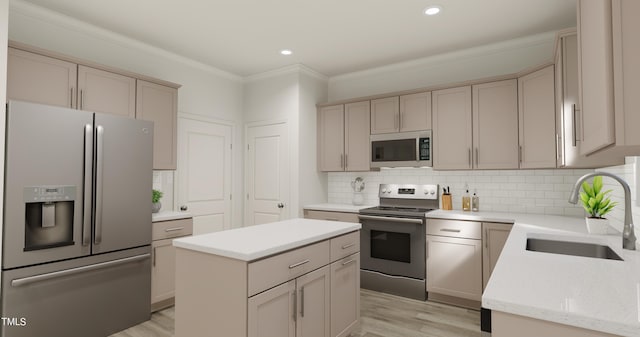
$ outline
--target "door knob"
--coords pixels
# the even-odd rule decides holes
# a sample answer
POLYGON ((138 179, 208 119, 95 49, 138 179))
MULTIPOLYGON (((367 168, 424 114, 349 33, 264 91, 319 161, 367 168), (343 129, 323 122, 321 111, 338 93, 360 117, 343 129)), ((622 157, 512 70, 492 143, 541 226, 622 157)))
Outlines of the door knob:
POLYGON ((277 207, 281 209, 284 208, 284 204, 283 203, 279 203, 278 202, 277 207))
POLYGON ((181 207, 180 205, 180 210, 182 211, 186 211, 188 210, 188 206, 184 205, 182 205, 181 207))

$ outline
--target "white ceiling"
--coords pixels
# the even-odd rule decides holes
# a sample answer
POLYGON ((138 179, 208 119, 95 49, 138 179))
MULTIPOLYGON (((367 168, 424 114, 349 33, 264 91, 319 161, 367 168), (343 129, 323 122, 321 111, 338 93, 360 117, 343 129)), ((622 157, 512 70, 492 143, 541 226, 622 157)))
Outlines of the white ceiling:
POLYGON ((250 75, 297 63, 303 64, 327 76, 342 74, 534 34, 575 26, 575 12, 576 0, 108 0, 25 0, 32 3, 232 73, 243 76, 250 75), (444 8, 441 14, 431 17, 423 15, 423 9, 432 3, 444 8), (294 55, 284 57, 278 53, 283 48, 293 49, 294 55))

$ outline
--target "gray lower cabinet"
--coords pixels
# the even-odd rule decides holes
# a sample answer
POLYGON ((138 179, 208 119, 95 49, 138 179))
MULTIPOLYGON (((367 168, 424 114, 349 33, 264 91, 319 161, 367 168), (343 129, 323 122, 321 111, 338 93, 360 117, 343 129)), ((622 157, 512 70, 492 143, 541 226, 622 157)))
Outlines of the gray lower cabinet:
POLYGON ((216 327, 216 335, 259 337, 275 336, 282 337, 344 337, 352 333, 359 323, 359 293, 360 289, 359 268, 359 230, 253 261, 245 261, 183 249, 177 247, 175 337, 211 335, 211 327, 216 327))
POLYGON ((174 304, 175 289, 175 249, 172 244, 172 239, 191 235, 193 223, 192 218, 187 219, 182 219, 169 221, 153 222, 152 238, 152 257, 151 280, 151 310, 156 311, 170 306, 174 304))
POLYGON ((358 213, 341 212, 331 211, 308 210, 304 209, 304 218, 323 220, 335 221, 352 222, 357 223, 359 222, 358 213))

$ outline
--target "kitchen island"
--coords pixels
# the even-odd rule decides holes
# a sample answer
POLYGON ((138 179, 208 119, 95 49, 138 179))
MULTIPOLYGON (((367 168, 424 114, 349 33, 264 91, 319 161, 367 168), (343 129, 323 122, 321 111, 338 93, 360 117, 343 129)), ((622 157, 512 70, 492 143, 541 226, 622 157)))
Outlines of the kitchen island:
POLYGON ((517 336, 528 336, 525 332, 530 330, 531 336, 640 336, 640 251, 623 250, 621 234, 612 231, 611 235, 592 235, 587 233, 584 219, 558 216, 492 212, 435 211, 427 214, 427 218, 456 219, 495 222, 515 222, 482 297, 482 308, 492 309, 492 336, 513 336, 515 331, 517 336), (597 243, 611 247, 624 261, 620 261, 537 252, 525 250, 528 238, 597 243))
POLYGON ((310 334, 335 337, 349 335, 356 327, 359 321, 359 223, 353 223, 305 219, 293 219, 284 221, 195 236, 174 240, 176 251, 176 282, 175 337, 207 336, 302 336, 310 334))

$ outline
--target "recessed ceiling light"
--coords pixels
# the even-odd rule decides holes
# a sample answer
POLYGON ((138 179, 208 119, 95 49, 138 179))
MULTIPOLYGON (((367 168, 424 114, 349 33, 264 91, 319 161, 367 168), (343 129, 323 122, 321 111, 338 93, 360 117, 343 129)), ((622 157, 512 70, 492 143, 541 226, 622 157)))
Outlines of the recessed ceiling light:
POLYGON ((292 53, 292 51, 288 49, 284 49, 279 52, 283 55, 291 55, 292 53))
POLYGON ((424 10, 424 14, 430 16, 435 15, 441 12, 442 8, 442 7, 434 5, 428 7, 424 10))

